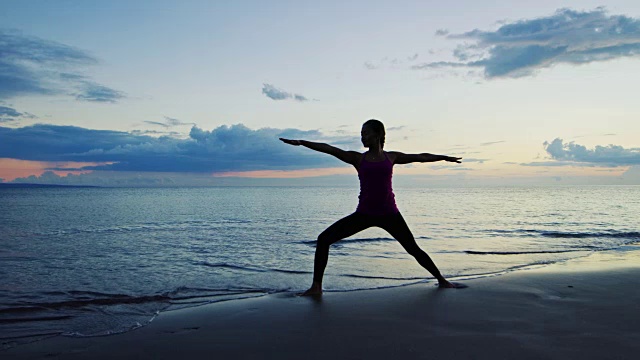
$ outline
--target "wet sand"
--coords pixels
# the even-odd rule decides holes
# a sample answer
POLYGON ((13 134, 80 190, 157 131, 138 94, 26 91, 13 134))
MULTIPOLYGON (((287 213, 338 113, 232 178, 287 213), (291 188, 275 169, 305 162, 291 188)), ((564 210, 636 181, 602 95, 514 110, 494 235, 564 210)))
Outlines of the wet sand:
POLYGON ((618 251, 605 252, 567 262, 485 278, 455 280, 470 286, 465 289, 437 289, 432 282, 396 288, 336 293, 328 292, 320 299, 298 297, 293 294, 275 294, 257 298, 233 301, 162 313, 148 326, 123 334, 103 337, 83 338, 56 337, 0 352, 3 359, 198 359, 202 358, 221 359, 235 358, 248 359, 411 359, 415 358, 448 359, 632 359, 637 357, 640 346, 640 254, 637 247, 630 246, 618 251))

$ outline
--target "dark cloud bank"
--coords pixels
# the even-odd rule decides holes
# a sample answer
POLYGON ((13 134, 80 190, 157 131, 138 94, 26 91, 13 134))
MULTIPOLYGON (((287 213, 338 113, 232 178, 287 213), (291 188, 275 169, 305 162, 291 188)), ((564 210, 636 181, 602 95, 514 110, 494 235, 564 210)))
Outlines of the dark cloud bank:
MULTIPOLYGON (((357 186, 357 177, 350 175, 324 177, 313 180, 307 179, 258 179, 212 178, 211 174, 228 172, 260 170, 291 170, 343 166, 347 165, 332 157, 303 148, 290 146, 278 141, 279 137, 300 138, 331 143, 347 149, 360 149, 357 136, 327 136, 316 130, 280 129, 266 128, 253 130, 240 124, 229 126, 221 126, 210 131, 193 126, 188 137, 182 139, 168 136, 154 137, 126 132, 88 129, 70 126, 38 125, 19 128, 0 127, 0 158, 58 162, 80 162, 113 163, 79 168, 50 168, 59 171, 98 170, 91 173, 61 177, 50 171, 38 176, 15 179, 14 182, 46 183, 53 184, 112 186, 186 186, 235 185, 304 185, 313 184, 321 186, 347 184, 357 186)), ((600 146, 590 149, 575 143, 564 143, 561 138, 543 144, 552 161, 522 164, 532 166, 593 166, 610 167, 634 165, 625 173, 624 180, 636 184, 640 179, 640 148, 626 149, 617 145, 600 146)), ((418 183, 451 185, 451 181, 466 182, 465 177, 422 176, 396 179, 396 184, 412 186, 418 183)), ((466 159, 465 162, 483 163, 485 159, 466 159)), ((478 185, 476 180, 469 182, 478 185)))
MULTIPOLYGON (((114 164, 89 167, 74 170, 136 171, 161 172, 197 172, 205 173, 235 171, 270 170, 287 170, 335 166, 342 164, 332 157, 299 147, 293 147, 280 142, 278 138, 303 138, 316 141, 324 141, 348 149, 361 149, 357 136, 327 136, 317 130, 282 129, 266 128, 254 130, 240 124, 230 126, 224 125, 209 131, 193 126, 187 139, 173 136, 154 137, 136 133, 106 130, 95 130, 72 126, 38 124, 19 128, 0 127, 0 158, 55 162, 93 162, 114 164)), ((556 164, 563 165, 570 163, 600 166, 619 166, 640 165, 640 148, 626 148, 617 145, 597 146, 591 149, 573 142, 566 143, 559 137, 544 144, 545 150, 556 164)), ((485 159, 465 159, 466 162, 483 162, 485 159)), ((178 122, 178 120, 169 118, 169 122, 178 122)))
POLYGON ((415 65, 411 68, 418 70, 434 68, 461 68, 482 70, 486 78, 508 77, 513 78, 533 75, 537 70, 559 64, 581 64, 629 57, 640 58, 640 20, 622 15, 608 15, 603 7, 590 11, 577 11, 569 9, 560 9, 550 16, 505 23, 494 31, 485 31, 477 29, 461 34, 451 34, 445 30, 440 30, 435 34, 454 40, 464 40, 468 42, 459 46, 452 54, 457 61, 432 62, 415 65))
MULTIPOLYGON (((93 166, 73 170, 94 170, 117 171, 213 173, 218 172, 260 170, 287 170, 338 166, 342 164, 333 157, 284 144, 278 138, 303 138, 313 140, 339 140, 325 137, 318 130, 277 129, 267 128, 252 130, 240 124, 231 126, 221 126, 211 131, 207 131, 193 126, 186 140, 168 136, 154 137, 116 131, 94 130, 71 126, 39 125, 18 128, 0 127, 0 158, 45 161, 103 162, 115 162, 109 165, 93 166)), ((354 138, 352 143, 355 147, 358 139, 354 138)))

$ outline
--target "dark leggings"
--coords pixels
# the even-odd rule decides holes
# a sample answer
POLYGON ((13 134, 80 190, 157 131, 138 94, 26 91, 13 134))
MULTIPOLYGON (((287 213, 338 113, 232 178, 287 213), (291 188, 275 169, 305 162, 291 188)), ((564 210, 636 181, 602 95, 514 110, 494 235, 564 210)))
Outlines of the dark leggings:
POLYGON ((370 227, 379 227, 385 230, 401 244, 405 250, 417 260, 419 264, 431 273, 438 280, 443 278, 436 266, 427 253, 420 249, 415 240, 403 217, 400 213, 378 216, 365 214, 356 212, 337 221, 319 235, 316 248, 314 264, 314 275, 313 279, 315 282, 322 283, 323 274, 328 261, 329 249, 330 245, 342 239, 346 238, 370 227))

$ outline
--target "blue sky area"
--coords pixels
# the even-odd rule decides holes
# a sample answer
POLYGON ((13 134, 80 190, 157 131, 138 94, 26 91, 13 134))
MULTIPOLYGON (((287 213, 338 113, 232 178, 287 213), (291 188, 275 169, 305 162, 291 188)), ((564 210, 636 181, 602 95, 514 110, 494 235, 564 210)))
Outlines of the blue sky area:
POLYGON ((158 186, 255 184, 353 184, 356 171, 329 156, 278 142, 278 137, 326 142, 345 149, 364 151, 358 139, 362 122, 375 117, 387 125, 387 149, 409 153, 427 152, 463 157, 463 164, 435 163, 397 166, 396 185, 640 184, 640 106, 635 85, 640 82, 640 1, 538 1, 534 2, 422 1, 62 1, 0 1, 0 178, 7 182, 132 186, 158 186))

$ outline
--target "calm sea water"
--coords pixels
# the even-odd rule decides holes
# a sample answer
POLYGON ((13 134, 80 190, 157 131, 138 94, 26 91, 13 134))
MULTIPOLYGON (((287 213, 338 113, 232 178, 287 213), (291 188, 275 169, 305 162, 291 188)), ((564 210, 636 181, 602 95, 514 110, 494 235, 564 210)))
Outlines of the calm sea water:
MULTIPOLYGON (((268 187, 245 188, 223 187, 218 188, 164 188, 160 189, 84 188, 0 189, 0 339, 4 348, 48 336, 96 336, 126 331, 147 324, 158 312, 215 302, 306 289, 311 281, 316 236, 336 220, 355 211, 358 188, 268 187)), ((640 213, 640 186, 578 186, 574 187, 396 189, 396 200, 419 245, 428 252, 445 275, 457 279, 491 275, 583 256, 640 241, 637 218, 640 213)), ((369 229, 332 246, 324 284, 326 291, 350 291, 434 281, 388 234, 379 229, 369 229)))

